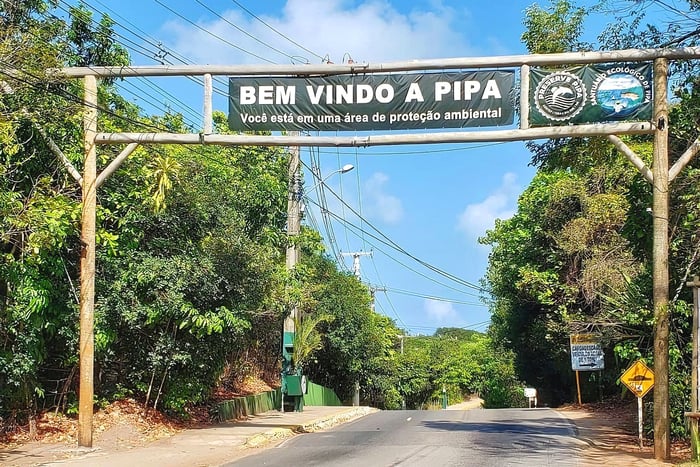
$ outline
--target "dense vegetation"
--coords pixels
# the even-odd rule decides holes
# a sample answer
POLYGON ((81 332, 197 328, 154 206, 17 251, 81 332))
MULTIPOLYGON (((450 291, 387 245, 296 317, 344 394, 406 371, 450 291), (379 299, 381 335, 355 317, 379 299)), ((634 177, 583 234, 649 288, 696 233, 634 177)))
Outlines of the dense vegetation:
MULTIPOLYGON (((477 392, 489 407, 524 405, 521 380, 538 389, 543 402, 555 405, 575 399, 575 384, 568 353, 570 333, 598 332, 606 349, 606 371, 584 374, 584 399, 624 393, 616 379, 636 357, 652 363, 651 246, 650 186, 606 139, 584 138, 530 143, 536 175, 519 200, 517 214, 500 222, 481 240, 493 248, 484 285, 489 291, 493 322, 487 335, 456 329, 440 329, 432 336, 408 336, 391 320, 372 311, 369 291, 352 276, 340 271, 323 250, 319 233, 305 227, 297 240, 303 259, 291 274, 284 263, 288 154, 280 148, 140 146, 99 190, 96 313, 96 396, 100 402, 131 395, 147 405, 186 415, 188 406, 208 400, 216 387, 233 385, 251 375, 279 385, 281 325, 293 302, 299 309, 306 353, 299 363, 314 382, 333 388, 342 399, 349 400, 358 384, 363 402, 383 408, 423 408, 477 392)), ((76 407, 77 371, 80 187, 67 167, 82 168, 81 84, 79 80, 47 81, 45 70, 68 65, 128 65, 129 57, 113 37, 110 18, 93 19, 88 11, 74 7, 66 21, 51 15, 53 1, 4 1, 0 6, 0 61, 3 71, 0 80, 0 429, 29 422, 39 410, 56 407, 70 414, 76 407)), ((673 183, 671 197, 671 401, 675 435, 683 434, 682 412, 688 410, 692 300, 685 282, 696 272, 700 256, 700 162, 694 160, 673 183)), ((662 2, 608 1, 600 3, 622 17, 601 33, 598 46, 605 49, 696 45, 698 33, 698 2, 688 0, 684 20, 647 26, 639 3, 663 6, 662 2)), ((566 0, 557 0, 547 10, 535 5, 526 11, 524 42, 532 53, 593 49, 580 40, 587 11, 566 0)), ((179 114, 148 115, 119 95, 109 80, 99 81, 99 125, 102 130, 192 132, 179 114)), ((671 163, 698 137, 697 64, 688 62, 672 67, 671 163)), ((628 137, 624 141, 650 165, 653 142, 646 137, 628 137)), ((116 156, 118 148, 99 147, 101 168, 116 156)), ((226 133, 225 115, 215 114, 216 132, 226 133)))
MULTIPOLYGON (((99 189, 95 343, 95 394, 98 403, 131 396, 150 406, 185 415, 189 406, 209 400, 216 388, 233 388, 249 375, 275 385, 279 384, 282 321, 293 303, 300 311, 299 329, 308 353, 298 362, 313 381, 331 387, 347 401, 359 383, 363 402, 387 408, 425 407, 448 390, 452 401, 478 391, 494 406, 520 402, 521 394, 509 354, 493 354, 486 336, 456 333, 408 339, 403 353, 399 352, 401 331, 393 321, 372 311, 369 291, 351 275, 341 272, 324 253, 318 233, 306 227, 297 239, 303 258, 291 275, 285 268, 288 154, 283 149, 251 147, 140 146, 99 189)), ((84 8, 71 8, 66 21, 52 15, 53 1, 4 1, 0 6, 0 60, 4 71, 0 77, 0 391, 0 427, 3 431, 31 421, 39 411, 56 408, 70 414, 77 410, 78 364, 78 301, 81 201, 79 175, 82 170, 82 81, 45 79, 45 70, 67 66, 129 64, 128 54, 114 39, 112 21, 107 17, 96 19, 84 8)), ((149 115, 120 96, 110 80, 99 80, 99 130, 194 132, 179 114, 149 115)), ((103 146, 98 149, 99 167, 105 167, 121 148, 103 146)), ((228 132, 223 114, 215 113, 216 133, 228 132)))
MULTIPOLYGON (((653 365, 652 245, 651 186, 604 138, 576 138, 528 144, 537 174, 520 198, 516 215, 498 223, 481 241, 493 247, 486 282, 493 295, 491 336, 496 344, 515 352, 517 375, 539 389, 544 401, 555 404, 575 399, 576 387, 568 353, 569 334, 588 331, 600 335, 606 352, 606 371, 582 373, 584 401, 607 395, 632 396, 622 388, 617 378, 633 361, 640 357, 653 365)), ((670 256, 669 261, 671 298, 670 383, 672 435, 684 434, 683 412, 689 410, 691 350, 692 296, 685 284, 697 272, 700 256, 698 179, 700 164, 696 158, 673 182, 670 205, 670 256)), ((685 9, 667 10, 664 2, 605 1, 598 5, 625 19, 614 22, 599 36, 600 47, 607 50, 698 45, 698 2, 688 1, 685 9), (651 5, 679 20, 658 24, 659 17, 644 17, 651 5)), ((526 11, 524 42, 532 53, 589 50, 594 46, 581 41, 582 25, 588 12, 569 1, 554 1, 548 10, 534 5, 526 11)), ((673 83, 670 122, 669 159, 672 165, 698 136, 697 62, 674 63, 669 81, 673 83)), ((651 167, 652 137, 627 137, 624 141, 651 167)))

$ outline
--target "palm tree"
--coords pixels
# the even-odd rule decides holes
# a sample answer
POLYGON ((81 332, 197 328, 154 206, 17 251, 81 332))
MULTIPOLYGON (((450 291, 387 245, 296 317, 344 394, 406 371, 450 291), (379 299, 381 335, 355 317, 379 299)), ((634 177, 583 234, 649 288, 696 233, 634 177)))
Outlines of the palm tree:
POLYGON ((292 357, 292 366, 294 370, 300 373, 303 367, 316 350, 322 348, 322 335, 317 328, 320 323, 332 321, 333 317, 325 314, 320 314, 315 316, 306 316, 302 321, 301 317, 294 317, 295 332, 294 335, 292 357))

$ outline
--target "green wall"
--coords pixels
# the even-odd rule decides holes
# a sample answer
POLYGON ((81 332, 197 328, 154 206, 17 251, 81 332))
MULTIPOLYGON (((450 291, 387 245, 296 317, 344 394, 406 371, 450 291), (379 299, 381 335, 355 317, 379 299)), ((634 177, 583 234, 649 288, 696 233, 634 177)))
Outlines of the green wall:
POLYGON ((341 406, 343 405, 333 390, 307 381, 307 392, 304 396, 304 404, 311 406, 341 406))
MULTIPOLYGON (((254 395, 240 397, 225 401, 218 404, 215 410, 217 419, 221 422, 239 419, 252 415, 258 414, 272 410, 279 410, 281 403, 281 393, 279 389, 254 395)), ((304 405, 311 406, 341 406, 343 405, 333 390, 310 382, 307 382, 307 393, 303 396, 304 400, 304 405)))

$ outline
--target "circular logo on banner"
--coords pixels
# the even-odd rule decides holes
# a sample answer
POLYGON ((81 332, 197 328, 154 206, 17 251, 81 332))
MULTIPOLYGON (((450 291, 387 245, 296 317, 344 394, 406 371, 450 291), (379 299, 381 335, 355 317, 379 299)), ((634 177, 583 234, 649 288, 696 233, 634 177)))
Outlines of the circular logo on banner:
POLYGON ((540 113, 545 117, 552 120, 561 121, 569 120, 578 114, 584 107, 586 100, 585 86, 582 80, 574 74, 567 72, 556 72, 546 76, 537 86, 535 93, 535 104, 540 113))
POLYGON ((591 91, 591 95, 594 96, 595 102, 605 111, 605 116, 613 118, 623 118, 635 112, 645 101, 646 90, 642 82, 636 77, 628 73, 613 73, 596 82, 591 91))

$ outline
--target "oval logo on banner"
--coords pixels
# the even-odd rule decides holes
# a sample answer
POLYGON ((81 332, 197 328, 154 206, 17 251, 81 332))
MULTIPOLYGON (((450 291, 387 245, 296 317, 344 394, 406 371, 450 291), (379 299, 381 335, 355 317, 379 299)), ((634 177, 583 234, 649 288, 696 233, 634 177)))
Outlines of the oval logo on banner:
POLYGON ((625 73, 615 73, 605 78, 592 90, 596 103, 601 106, 605 112, 607 117, 616 118, 622 118, 635 112, 645 101, 646 91, 641 81, 631 74, 625 73))
POLYGON ((535 103, 537 108, 542 115, 552 120, 561 121, 568 120, 577 115, 584 107, 586 100, 586 95, 585 86, 582 80, 577 76, 571 73, 562 71, 550 74, 539 83, 535 91, 535 103))

